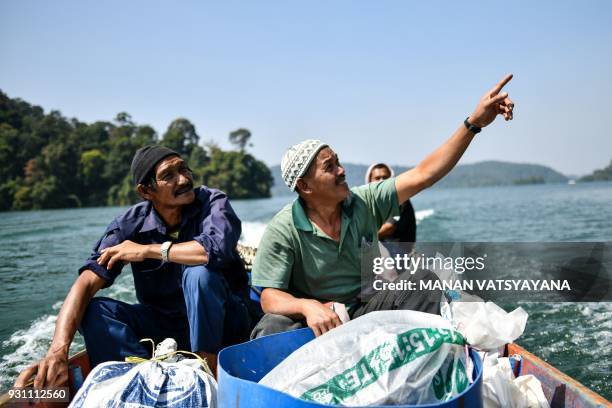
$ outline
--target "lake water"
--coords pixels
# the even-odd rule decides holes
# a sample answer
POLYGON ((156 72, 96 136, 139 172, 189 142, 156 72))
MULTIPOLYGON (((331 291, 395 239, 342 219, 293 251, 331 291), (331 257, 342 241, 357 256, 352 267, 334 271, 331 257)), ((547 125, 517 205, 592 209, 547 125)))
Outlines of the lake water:
MULTIPOLYGON (((44 355, 52 336, 57 312, 76 275, 76 271, 112 218, 122 213, 124 208, 112 207, 0 213, 0 338, 0 392, 8 388, 21 368, 44 355)), ((612 241, 612 183, 588 183, 573 185, 542 185, 454 189, 434 189, 421 193, 412 200, 418 217, 418 241, 612 241)), ((612 399, 612 303, 557 303, 553 304, 521 304, 530 314, 526 331, 518 343, 607 398, 612 399)), ((287 196, 261 200, 234 201, 233 206, 243 222, 243 243, 256 245, 264 230, 266 222, 293 197, 287 196)), ((99 294, 135 302, 131 274, 127 268, 114 285, 99 294)), ((83 347, 82 340, 77 336, 72 347, 73 352, 83 347)))

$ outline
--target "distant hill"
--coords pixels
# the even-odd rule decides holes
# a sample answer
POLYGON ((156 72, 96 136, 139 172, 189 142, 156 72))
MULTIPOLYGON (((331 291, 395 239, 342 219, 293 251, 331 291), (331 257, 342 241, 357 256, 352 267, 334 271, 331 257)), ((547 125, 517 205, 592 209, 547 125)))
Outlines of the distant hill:
POLYGON ((454 169, 443 179, 437 184, 441 187, 471 187, 505 185, 543 183, 564 183, 568 181, 567 177, 551 168, 544 165, 503 162, 499 161, 485 161, 472 164, 460 165, 454 169))
POLYGON ((580 182, 601 181, 612 181, 612 160, 609 165, 605 168, 596 170, 590 175, 585 176, 579 179, 580 182))
MULTIPOLYGON (((472 187, 525 184, 556 183, 563 183, 568 181, 567 177, 551 168, 544 165, 515 163, 496 161, 485 161, 476 163, 459 165, 437 184, 436 187, 472 187)), ((364 184, 364 178, 368 165, 344 163, 348 182, 350 186, 364 184)), ((274 185, 272 189, 272 196, 291 194, 281 179, 280 165, 270 167, 274 180, 274 185)), ((403 166, 393 166, 396 175, 410 168, 403 166)))

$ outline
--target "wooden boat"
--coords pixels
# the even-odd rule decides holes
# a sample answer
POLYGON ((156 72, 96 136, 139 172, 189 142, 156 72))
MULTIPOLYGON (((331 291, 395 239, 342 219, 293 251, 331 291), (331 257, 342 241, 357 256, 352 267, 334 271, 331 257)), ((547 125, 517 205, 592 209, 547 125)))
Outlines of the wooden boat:
MULTIPOLYGON (((86 350, 82 350, 69 358, 69 382, 64 386, 68 386, 70 399, 72 399, 82 384, 84 380, 91 370, 89 359, 86 350)), ((0 408, 16 406, 32 406, 40 408, 56 408, 67 407, 69 403, 49 402, 48 403, 42 402, 30 405, 24 402, 22 403, 18 403, 12 402, 8 393, 0 396, 0 408)))
POLYGON ((516 343, 506 344, 499 354, 505 357, 520 356, 520 361, 515 370, 515 375, 533 375, 541 382, 543 391, 549 403, 552 408, 561 407, 585 408, 600 407, 612 407, 611 403, 601 396, 526 350, 516 343))
MULTIPOLYGON (((579 408, 612 407, 611 403, 604 398, 524 349, 520 345, 513 343, 505 346, 499 353, 506 357, 520 356, 520 364, 516 364, 515 375, 533 375, 540 380, 544 393, 552 408, 561 408, 566 407, 579 408)), ((70 378, 68 386, 70 390, 70 396, 75 396, 77 387, 90 371, 89 361, 86 351, 81 351, 70 358, 69 362, 70 370, 70 378)), ((33 406, 40 407, 66 407, 68 403, 40 403, 33 406)), ((9 407, 10 397, 6 394, 0 397, 0 407, 9 407)))
MULTIPOLYGON (((499 350, 501 356, 508 357, 514 357, 521 362, 515 366, 515 375, 533 375, 541 382, 544 394, 552 408, 579 408, 612 407, 611 403, 601 396, 526 350, 517 344, 511 343, 499 350)), ((69 388, 71 397, 75 395, 78 388, 91 370, 87 354, 84 350, 69 358, 69 388)), ((239 250, 248 270, 251 269, 256 250, 252 248, 239 246, 239 250)), ((0 395, 0 408, 8 407, 10 402, 9 395, 0 395)), ((40 407, 66 407, 68 403, 58 403, 48 404, 40 403, 33 406, 40 407)))

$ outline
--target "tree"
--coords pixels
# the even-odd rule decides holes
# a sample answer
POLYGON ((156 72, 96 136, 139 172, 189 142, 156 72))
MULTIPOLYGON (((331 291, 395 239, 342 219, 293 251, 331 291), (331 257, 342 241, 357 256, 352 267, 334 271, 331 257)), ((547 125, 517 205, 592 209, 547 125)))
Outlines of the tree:
POLYGON ((95 149, 103 150, 105 142, 109 139, 109 135, 114 126, 111 122, 99 121, 89 125, 84 123, 77 122, 74 126, 75 130, 74 130, 81 152, 95 149))
POLYGON ((133 127, 134 125, 131 115, 126 112, 120 112, 116 115, 115 119, 115 123, 116 121, 120 126, 133 127))
POLYGON ((141 200, 140 196, 136 192, 131 175, 132 174, 126 174, 119 184, 113 185, 109 191, 107 203, 109 205, 115 205, 126 206, 131 205, 141 200))
POLYGON ((161 144, 175 151, 185 158, 188 158, 191 154, 194 148, 198 147, 199 138, 194 125, 188 120, 184 118, 177 118, 169 125, 161 140, 161 144))
POLYGON ((0 163, 3 163, 0 167, 0 180, 5 181, 17 177, 20 173, 21 169, 18 161, 14 159, 16 158, 19 144, 19 132, 10 125, 6 123, 2 123, 0 126, 0 163))
POLYGON ((194 179, 194 182, 198 184, 203 183, 203 178, 204 170, 210 161, 210 159, 206 151, 202 147, 198 145, 193 148, 190 155, 187 160, 188 164, 192 170, 194 179))
POLYGON ((19 179, 12 179, 0 184, 0 211, 4 211, 9 210, 13 207, 13 203, 16 192, 19 188, 21 183, 19 179))
POLYGON ((80 168, 81 180, 83 187, 83 191, 82 200, 85 205, 98 205, 105 202, 108 191, 108 183, 101 176, 103 172, 105 164, 105 158, 103 152, 99 149, 91 149, 82 153, 80 159, 80 168))
POLYGON ((106 144, 107 150, 103 177, 110 182, 106 201, 108 205, 125 205, 131 203, 126 203, 129 197, 133 197, 125 189, 125 177, 130 174, 130 170, 131 162, 136 150, 147 145, 152 145, 157 143, 157 134, 153 128, 147 125, 140 126, 134 123, 128 113, 119 113, 116 120, 121 126, 115 126, 110 129, 109 138, 106 144), (122 118, 121 122, 119 119, 120 115, 122 118))
POLYGON ((248 129, 242 128, 237 129, 237 130, 230 132, 229 136, 229 140, 231 144, 235 145, 239 150, 239 151, 244 152, 247 145, 251 146, 253 145, 248 143, 252 135, 248 129))
MULTIPOLYGON (((151 126, 137 124, 127 112, 119 112, 113 121, 100 121, 89 124, 81 122, 74 118, 68 119, 58 111, 51 111, 46 115, 42 108, 16 98, 10 98, 0 90, 0 210, 46 208, 105 205, 128 205, 140 200, 135 190, 130 172, 131 161, 136 150, 141 147, 158 143, 158 135, 151 126)), ((244 152, 252 134, 246 129, 238 129, 230 134, 230 140, 240 151, 225 151, 215 146, 202 147, 194 125, 188 119, 179 118, 171 122, 162 139, 162 143, 174 149, 187 160, 194 173, 194 180, 224 190, 233 198, 269 197, 272 179, 267 166, 244 152)))
POLYGON ((257 198, 264 198, 270 196, 270 190, 273 183, 273 179, 269 169, 263 162, 256 160, 252 155, 236 151, 224 151, 217 147, 213 147, 210 153, 211 159, 207 166, 204 168, 203 179, 204 184, 222 190, 232 199, 257 198))
POLYGON ((601 169, 597 169, 591 174, 583 177, 578 180, 582 182, 584 181, 588 182, 597 181, 612 181, 612 159, 610 163, 607 167, 601 169))

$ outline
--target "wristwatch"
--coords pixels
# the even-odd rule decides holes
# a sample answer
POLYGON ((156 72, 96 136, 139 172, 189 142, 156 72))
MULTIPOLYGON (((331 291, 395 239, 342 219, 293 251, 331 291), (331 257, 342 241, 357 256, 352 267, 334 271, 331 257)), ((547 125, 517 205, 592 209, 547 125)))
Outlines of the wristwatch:
POLYGON ((472 124, 468 121, 469 117, 468 117, 464 120, 464 124, 468 130, 469 131, 475 134, 481 132, 482 128, 476 126, 472 124))
POLYGON ((165 264, 169 262, 168 254, 169 256, 169 251, 174 242, 171 241, 167 241, 163 243, 162 243, 160 248, 162 260, 165 264))

